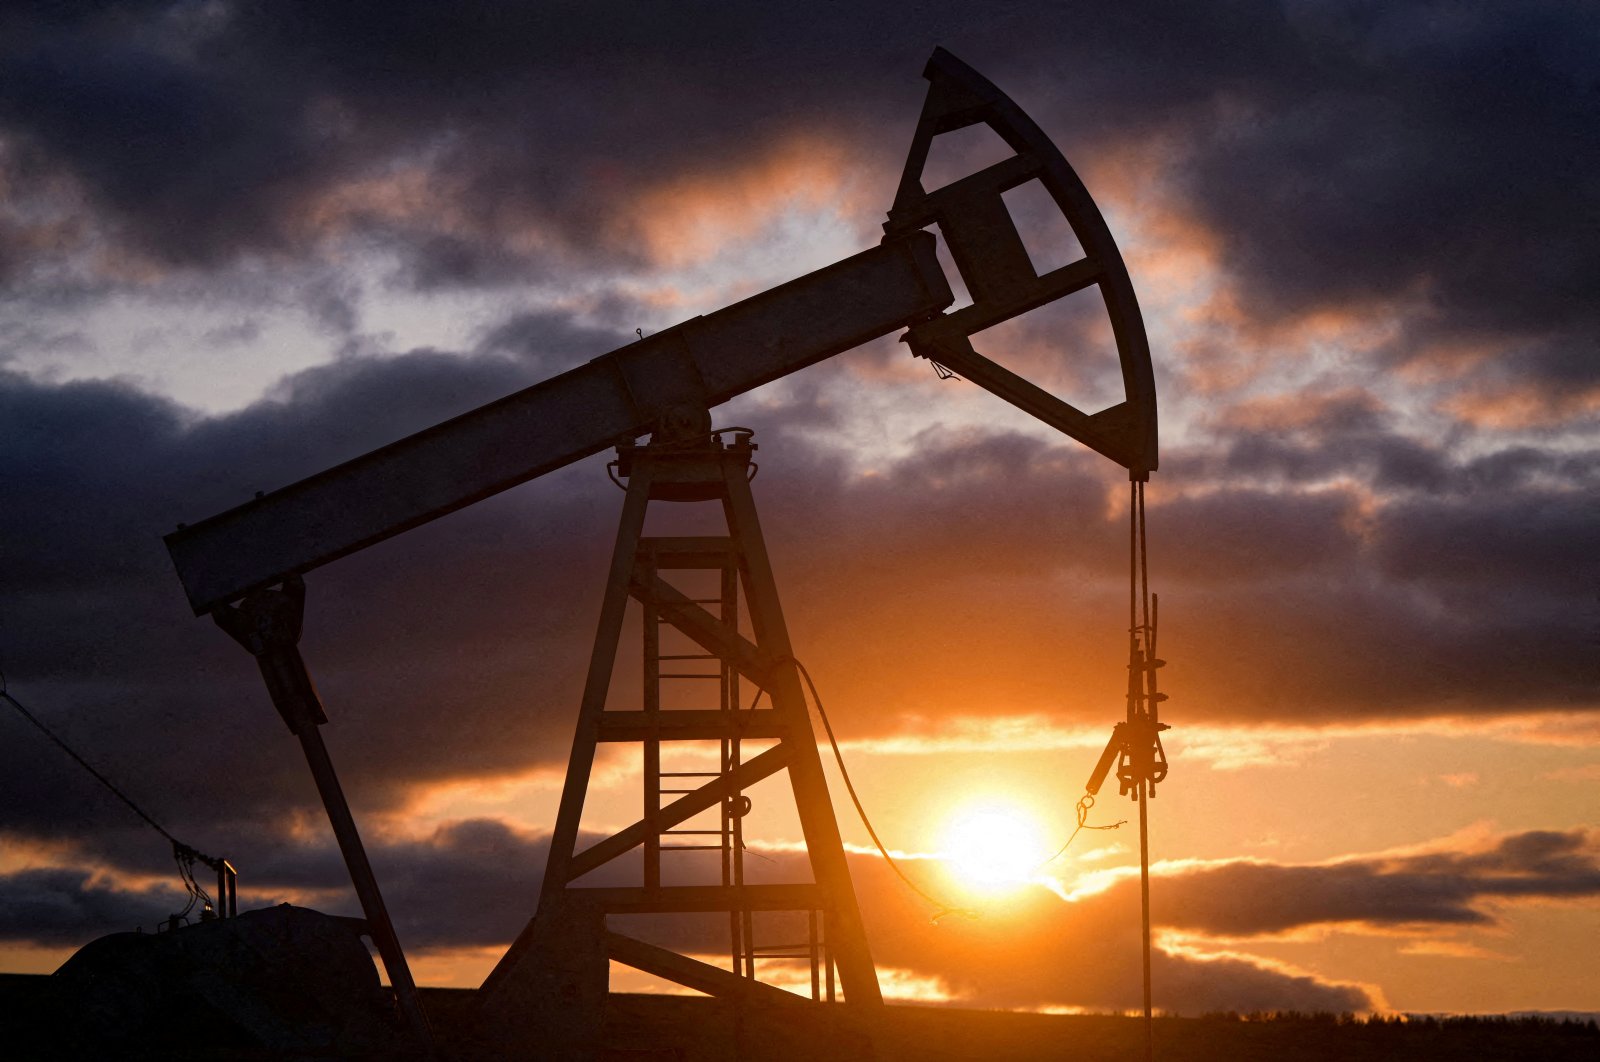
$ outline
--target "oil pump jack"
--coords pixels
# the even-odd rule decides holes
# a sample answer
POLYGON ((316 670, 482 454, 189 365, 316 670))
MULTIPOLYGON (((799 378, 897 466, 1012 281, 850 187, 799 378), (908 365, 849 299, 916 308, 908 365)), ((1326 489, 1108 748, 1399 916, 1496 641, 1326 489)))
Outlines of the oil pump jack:
MULTIPOLYGON (((770 911, 802 912, 811 926, 806 946, 815 994, 819 965, 851 1005, 877 1005, 881 995, 749 483, 754 444, 747 429, 712 430, 709 410, 738 395, 899 329, 912 354, 971 381, 1126 468, 1137 485, 1157 467, 1156 403, 1147 341, 1134 291, 1111 233, 1080 179, 1031 119, 992 83, 940 48, 923 72, 930 85, 881 243, 810 274, 612 351, 572 370, 165 537, 195 615, 209 615, 255 657, 275 708, 301 743, 404 1018, 424 1038, 428 1027, 414 982, 318 727, 328 721, 299 650, 305 572, 611 447, 626 493, 538 910, 479 992, 484 1022, 509 1031, 539 1029, 545 1044, 593 1013, 606 992, 608 958, 708 993, 741 998, 797 998, 760 980, 753 915, 770 911), (1064 296, 1094 287, 1102 294, 1119 357, 1125 399, 1087 414, 977 352, 971 336, 1064 296), (814 880, 777 885, 744 880, 741 825, 749 787, 787 771, 814 880), (643 813, 634 824, 580 848, 579 822, 598 746, 633 742, 643 750, 643 813), (609 929, 608 915, 709 913, 728 916, 731 970, 609 929), (1073 228, 1084 257, 1040 274, 1030 258, 1002 194, 1038 181, 1073 228), (923 175, 935 137, 981 123, 1000 135, 1011 156, 942 187, 926 188, 923 175), (644 655, 643 703, 629 711, 606 706, 629 599, 641 606, 644 655), (655 502, 717 504, 727 521, 725 536, 644 536, 645 511, 655 502), (720 878, 684 885, 670 863, 682 848, 721 852, 720 878), (719 767, 699 772, 663 771, 663 753, 683 741, 714 745, 719 767), (635 884, 585 884, 584 877, 638 850, 642 856, 635 884), (690 677, 717 691, 701 708, 671 707, 661 691, 690 677), (972 300, 957 311, 932 230, 941 235, 972 300), (717 590, 697 599, 671 581, 681 571, 708 572, 717 590), (769 707, 744 707, 739 683, 765 694, 769 707), (684 640, 693 652, 664 652, 662 632, 684 640), (698 830, 685 826, 714 816, 718 825, 698 830)), ((1118 737, 1126 774, 1152 771, 1153 754, 1118 737)))

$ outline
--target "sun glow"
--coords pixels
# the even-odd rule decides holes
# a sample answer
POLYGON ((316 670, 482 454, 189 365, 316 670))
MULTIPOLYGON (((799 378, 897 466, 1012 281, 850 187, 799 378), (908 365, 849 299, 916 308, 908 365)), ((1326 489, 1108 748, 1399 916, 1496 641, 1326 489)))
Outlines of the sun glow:
POLYGON ((1042 861, 1048 856, 1037 824, 1029 814, 1013 806, 990 805, 965 811, 951 822, 945 833, 942 853, 958 877, 966 884, 984 889, 1007 888, 1032 881, 1042 861))

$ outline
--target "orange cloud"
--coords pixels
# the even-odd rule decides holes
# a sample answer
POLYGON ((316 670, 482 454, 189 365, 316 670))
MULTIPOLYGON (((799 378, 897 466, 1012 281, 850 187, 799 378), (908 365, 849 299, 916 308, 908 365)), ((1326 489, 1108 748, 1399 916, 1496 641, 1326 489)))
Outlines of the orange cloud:
POLYGON ((1518 961, 1516 956, 1506 954, 1463 941, 1450 939, 1415 941, 1402 946, 1398 951, 1399 954, 1417 956, 1437 956, 1455 958, 1509 962, 1518 961))
POLYGON ((1313 393, 1299 392, 1250 398, 1227 407, 1212 419, 1230 428, 1268 432, 1274 432, 1312 428, 1333 419, 1355 416, 1378 415, 1385 409, 1384 404, 1367 389, 1346 387, 1329 393, 1313 393))
POLYGON ((652 260, 665 268, 681 268, 709 261, 724 253, 729 244, 754 238, 785 211, 823 212, 844 218, 858 219, 880 213, 888 204, 869 205, 854 179, 850 156, 844 145, 820 136, 798 133, 730 169, 706 169, 667 178, 644 191, 617 221, 619 237, 640 239, 652 260))
POLYGON ((1600 386, 1562 392, 1528 383, 1491 385, 1459 394, 1440 403, 1442 409, 1477 427, 1502 430, 1556 427, 1600 412, 1600 386))
MULTIPOLYGON (((342 235, 363 223, 378 222, 417 225, 438 233, 470 234, 478 227, 462 208, 464 186, 426 157, 388 165, 378 171, 356 176, 321 189, 298 205, 289 224, 301 242, 313 243, 342 235)), ((524 250, 534 249, 544 242, 531 226, 511 226, 496 234, 500 240, 524 250)))

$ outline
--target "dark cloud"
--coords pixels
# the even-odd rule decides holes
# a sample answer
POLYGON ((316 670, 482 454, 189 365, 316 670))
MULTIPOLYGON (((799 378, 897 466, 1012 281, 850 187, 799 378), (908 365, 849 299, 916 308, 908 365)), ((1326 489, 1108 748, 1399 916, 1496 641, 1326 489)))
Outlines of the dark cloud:
MULTIPOLYGON (((851 856, 852 871, 878 963, 942 981, 971 1005, 1033 1007, 1063 1003, 1100 1008, 1129 1008, 1137 1006, 1137 927, 1122 891, 1070 904, 1039 888, 974 920, 953 916, 934 923, 876 857, 851 856)), ((519 832, 487 819, 452 823, 424 841, 367 845, 400 937, 413 955, 435 949, 506 946, 535 907, 548 838, 519 832)), ((25 871, 0 878, 1 937, 53 945, 79 943, 97 934, 152 924, 184 906, 182 893, 168 888, 135 892, 71 871, 25 871)), ((1202 960, 1158 950, 1155 957, 1161 1008, 1190 1014, 1219 1009, 1360 1010, 1373 1005, 1362 989, 1282 972, 1237 958, 1202 960)), ((289 896, 332 913, 358 914, 335 849, 326 841, 314 846, 279 846, 254 859, 243 880, 245 905, 270 904, 289 896)), ((717 916, 614 918, 612 927, 657 944, 696 954, 715 954, 726 946, 726 920, 717 916)), ((810 877, 801 855, 774 853, 749 861, 751 880, 796 881, 810 877)), ((637 884, 637 858, 624 858, 585 878, 585 884, 637 884)), ((803 933, 805 927, 762 916, 758 932, 803 933)))
MULTIPOLYGON (((481 354, 353 355, 284 380, 263 403, 210 419, 120 384, 0 381, 7 442, 0 455, 7 496, 0 532, 18 563, 5 568, 4 667, 15 691, 70 741, 98 754, 131 791, 159 797, 180 836, 316 803, 293 743, 268 705, 250 661, 211 625, 188 616, 159 533, 516 389, 616 336, 549 315, 519 315, 484 335, 481 354)), ((1301 719, 1364 719, 1406 714, 1593 705, 1597 690, 1585 659, 1583 614, 1593 518, 1580 491, 1558 484, 1576 456, 1527 448, 1464 461, 1342 413, 1327 428, 1285 437, 1296 459, 1271 458, 1309 489, 1268 493, 1237 457, 1176 456, 1191 492, 1152 495, 1155 574, 1163 597, 1170 689, 1188 719, 1301 719), (1426 469, 1378 503, 1347 486, 1316 487, 1322 479, 1370 479, 1394 451, 1426 469)), ((838 365, 758 407, 764 473, 757 486, 797 648, 827 689, 830 706, 877 705, 852 723, 858 737, 954 712, 1088 712, 1117 701, 1125 534, 1103 463, 1079 450, 1007 433, 931 430, 870 478, 854 476, 818 425, 834 424, 838 391, 857 383, 838 365), (982 707, 950 692, 983 689, 982 707)), ((619 501, 596 461, 565 471, 312 573, 304 650, 334 719, 326 733, 357 800, 374 809, 397 805, 418 781, 501 774, 562 763, 619 501)), ((0 778, 12 828, 48 837, 66 814, 85 832, 109 831, 99 798, 25 743, 5 746, 16 765, 0 778)))
POLYGON ((1165 875, 1154 915, 1166 925, 1222 936, 1266 935, 1304 926, 1350 923, 1372 926, 1465 925, 1498 923, 1493 901, 1523 899, 1578 899, 1600 895, 1600 840, 1592 830, 1535 831, 1503 836, 1484 849, 1361 859, 1320 865, 1286 866, 1255 862, 1231 862, 1165 875))
MULTIPOLYGON (((1585 5, 1227 4, 1108 8, 1103 5, 852 5, 819 17, 815 5, 592 4, 582 10, 484 2, 455 4, 10 4, 0 16, 0 273, 15 311, 134 291, 168 269, 175 307, 273 292, 212 342, 248 341, 265 303, 293 303, 346 346, 333 362, 288 378, 252 407, 209 418, 119 382, 52 383, 0 374, 1 652, 12 688, 190 841, 228 836, 283 861, 283 881, 331 880, 328 861, 293 875, 280 817, 316 806, 303 766, 241 651, 184 607, 158 535, 526 385, 626 341, 661 310, 614 294, 582 317, 534 304, 480 330, 469 353, 381 350, 359 337, 364 292, 348 254, 388 256, 399 288, 484 290, 537 282, 570 291, 615 287, 622 271, 652 269, 640 204, 684 178, 737 175, 802 136, 836 147, 852 179, 890 192, 923 90, 917 72, 934 42, 947 44, 1012 92, 1075 160, 1158 159, 1160 202, 1133 202, 1127 187, 1092 189, 1128 216, 1169 213, 1213 239, 1246 333, 1290 335, 1298 315, 1405 301, 1397 340, 1351 369, 1345 386, 1285 395, 1285 408, 1220 413, 1168 452, 1150 498, 1173 706, 1195 719, 1320 720, 1593 705, 1594 451, 1549 427, 1584 416, 1595 375, 1595 241, 1595 17, 1585 5), (1431 358, 1465 373, 1444 388, 1479 410, 1438 435, 1399 421, 1378 396, 1376 371, 1431 358), (1508 446, 1470 430, 1531 394, 1508 418, 1530 429, 1508 446)), ((839 705, 872 704, 858 728, 891 730, 900 714, 997 710, 1117 703, 1125 528, 1110 499, 1121 491, 1098 458, 1004 431, 945 428, 927 389, 895 379, 884 392, 930 409, 927 429, 858 478, 838 442, 854 395, 899 349, 880 343, 850 370, 830 365, 733 407, 763 433, 759 492, 797 648, 839 705)), ((563 761, 619 499, 591 461, 313 573, 305 650, 334 720, 325 732, 360 811, 393 810, 423 781, 500 774, 563 761)), ((26 738, 0 743, 0 805, 24 842, 70 837, 99 852, 139 847, 104 796, 26 738)), ((1426 895, 1420 868, 1239 868, 1279 892, 1341 879, 1355 912, 1388 888, 1397 908, 1471 922, 1483 892, 1426 895)), ((995 350, 1069 397, 1102 396, 1105 379, 1046 364, 1040 350, 1095 346, 1098 306, 1022 322, 995 350)), ((536 863, 534 841, 479 823, 387 855, 423 897, 475 854, 499 849, 536 863)), ((1311 981, 1287 996, 1283 975, 1221 962, 1169 968, 1194 1000, 1216 970, 1286 1003, 1217 1003, 1346 1009, 1360 993, 1311 981)), ((0 360, 94 340, 22 325, 0 329, 0 360)), ((988 977, 995 1002, 1021 1001, 1055 966, 988 977)), ((110 888, 69 877, 18 883, 21 893, 110 888)), ((505 932, 485 921, 461 940, 505 932)))
POLYGON ((916 72, 934 42, 953 47, 1016 91, 1073 149, 1091 152, 1158 136, 1176 148, 1176 192, 1226 246, 1225 262, 1262 318, 1422 290, 1437 315, 1427 335, 1460 337, 1475 329, 1555 340, 1522 368, 1527 375, 1594 379, 1587 348, 1573 340, 1595 326, 1587 279, 1600 270, 1585 231, 1596 205, 1594 48, 1600 28, 1584 3, 1505 6, 1338 3, 1288 9, 1265 1, 1116 11, 1100 5, 1017 4, 977 14, 962 4, 853 5, 818 16, 812 5, 608 4, 576 10, 484 3, 87 6, 62 12, 20 7, 8 14, 0 118, 12 133, 80 180, 111 230, 161 259, 214 262, 245 249, 283 250, 312 234, 296 228, 309 203, 342 184, 418 164, 435 177, 428 208, 400 217, 355 207, 346 222, 389 232, 415 258, 409 274, 419 286, 496 283, 537 274, 561 256, 552 244, 536 262, 508 238, 533 227, 557 238, 569 254, 615 267, 640 260, 628 203, 664 180, 746 162, 798 130, 823 132, 860 150, 861 165, 881 168, 887 196, 902 142, 921 91, 916 72))
MULTIPOLYGON (((749 149, 780 138, 811 109, 849 123, 852 108, 749 90, 752 85, 807 68, 827 86, 829 70, 859 69, 890 17, 880 12, 828 30, 799 7, 660 11, 652 5, 619 5, 576 14, 493 2, 462 5, 224 5, 206 10, 177 4, 144 13, 88 8, 50 18, 22 8, 8 16, 6 76, 0 79, 0 118, 16 136, 80 180, 112 231, 164 261, 214 263, 238 251, 285 249, 310 202, 343 181, 383 175, 386 166, 417 161, 443 177, 458 232, 422 216, 392 233, 417 249, 412 277, 423 287, 523 276, 531 264, 500 237, 534 224, 615 266, 637 258, 630 233, 609 223, 619 205, 655 180, 698 165, 734 162, 749 149)), ((384 229, 381 215, 357 211, 349 221, 384 229)))
POLYGON ((134 36, 123 33, 132 14, 100 10, 76 25, 43 25, 20 12, 10 15, 0 83, 0 118, 12 133, 68 169, 90 192, 116 231, 124 232, 135 245, 156 248, 177 257, 212 262, 246 247, 283 248, 287 237, 283 216, 323 149, 295 114, 301 101, 273 86, 283 83, 260 78, 215 54, 203 58, 184 49, 182 13, 169 11, 170 37, 153 26, 134 36))
POLYGON ((1502 494, 1485 492, 1464 498, 1421 499, 1389 505, 1382 516, 1376 560, 1385 573, 1409 585, 1425 584, 1447 593, 1459 587, 1480 593, 1523 594, 1541 593, 1556 599, 1569 598, 1575 586, 1592 585, 1600 565, 1593 555, 1595 525, 1593 496, 1583 489, 1545 489, 1502 494))
MULTIPOLYGON (((623 345, 636 337, 617 331, 577 324, 564 314, 547 311, 529 311, 514 314, 491 327, 480 339, 478 348, 481 352, 506 354, 514 357, 537 359, 540 364, 574 364, 623 345)), ((627 312, 625 307, 613 306, 607 316, 619 316, 627 312)))
MULTIPOLYGON (((264 814, 315 801, 290 738, 266 702, 253 666, 215 627, 187 616, 159 536, 176 525, 370 448, 400 430, 420 428, 530 382, 526 364, 488 355, 476 360, 419 352, 391 359, 347 359, 284 382, 275 398, 229 417, 205 420, 125 386, 92 382, 51 388, 8 375, 0 388, 8 444, 0 450, 7 500, 0 527, 8 552, 28 562, 6 566, 3 665, 13 691, 71 743, 89 752, 132 792, 148 795, 179 834, 193 838, 215 820, 264 814)), ((381 805, 399 799, 430 760, 446 774, 512 770, 552 757, 552 739, 567 732, 574 677, 550 662, 578 658, 589 625, 538 612, 552 600, 590 602, 585 561, 603 571, 604 544, 582 529, 611 487, 602 481, 502 498, 443 526, 369 553, 332 578, 313 576, 305 649, 335 722, 328 737, 357 792, 381 805), (418 577, 390 581, 382 573, 404 569, 418 577), (434 737, 457 752, 440 759, 434 737)), ((50 749, 30 735, 6 746, 18 769, 1 780, 10 825, 50 836, 66 814, 84 829, 106 812, 92 788, 63 784, 50 749)))
POLYGON ((188 896, 179 888, 166 884, 139 891, 96 876, 87 871, 58 868, 20 870, 0 877, 0 933, 7 939, 45 946, 79 946, 96 937, 114 932, 129 932, 141 927, 152 931, 160 921, 184 909, 188 896))
POLYGON ((1368 306, 1410 293, 1424 298, 1432 311, 1395 351, 1404 360, 1425 342, 1460 343, 1485 335, 1538 340, 1542 354, 1520 358, 1517 376, 1544 382, 1550 389, 1596 382, 1591 341, 1597 321, 1586 278, 1600 271, 1595 243, 1585 235, 1600 204, 1599 149, 1587 133, 1600 117, 1600 88, 1589 56, 1600 42, 1600 22, 1584 4, 1432 6, 1355 3, 1305 6, 1290 14, 1279 38, 1285 77, 1257 77, 1218 96, 1219 112, 1183 164, 1191 207, 1224 242, 1227 268, 1244 283, 1250 315, 1268 321, 1307 307, 1368 306))

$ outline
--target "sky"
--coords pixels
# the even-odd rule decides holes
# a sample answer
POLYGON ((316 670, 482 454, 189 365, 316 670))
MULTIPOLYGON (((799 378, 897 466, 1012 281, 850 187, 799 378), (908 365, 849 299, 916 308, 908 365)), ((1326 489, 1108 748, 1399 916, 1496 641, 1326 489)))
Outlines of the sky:
MULTIPOLYGON (((300 752, 268 703, 252 660, 186 605, 160 535, 597 356, 877 243, 921 103, 925 59, 942 44, 1004 89, 1063 151, 1101 207, 1124 255, 1149 330, 1161 410, 1162 464, 1149 485, 1150 573, 1159 597, 1171 774, 1151 806, 1155 1003, 1161 1010, 1600 1011, 1600 974, 1586 944, 1600 933, 1600 506, 1600 138, 1600 13, 1589 3, 1252 2, 1196 4, 240 3, 6 4, 0 24, 0 659, 9 691, 180 838, 239 866, 243 907, 288 901, 354 914, 356 905, 300 752)), ((942 380, 888 337, 739 398, 715 416, 758 432, 757 494, 796 653, 814 676, 877 831, 928 889, 961 892, 956 823, 988 808, 1026 824, 1044 856, 1066 839, 1083 783, 1124 704, 1127 486, 1123 470, 966 382, 942 380)), ((475 985, 533 912, 620 504, 600 455, 309 574, 304 652, 331 717, 324 729, 412 963, 423 983, 475 985)), ((982 916, 939 918, 890 874, 829 777, 885 992, 904 1001, 1068 1011, 1139 1006, 1137 836, 1131 827, 1080 835, 1064 857, 974 901, 982 916)), ((0 719, 0 969, 48 972, 95 935, 154 925, 183 903, 165 843, 13 713, 0 719)), ((1084 409, 1114 403, 1118 374, 1104 314, 1091 292, 992 331, 978 348, 1084 409)), ((752 791, 765 832, 750 844, 764 874, 805 873, 797 826, 775 782, 752 791)), ((584 828, 614 831, 636 816, 638 765, 617 754, 597 769, 584 828)), ((966 140, 935 152, 954 175, 986 149, 966 140)), ((655 927, 690 951, 716 951, 700 929, 655 927)), ((1130 817, 1108 793, 1090 822, 1130 817)))

